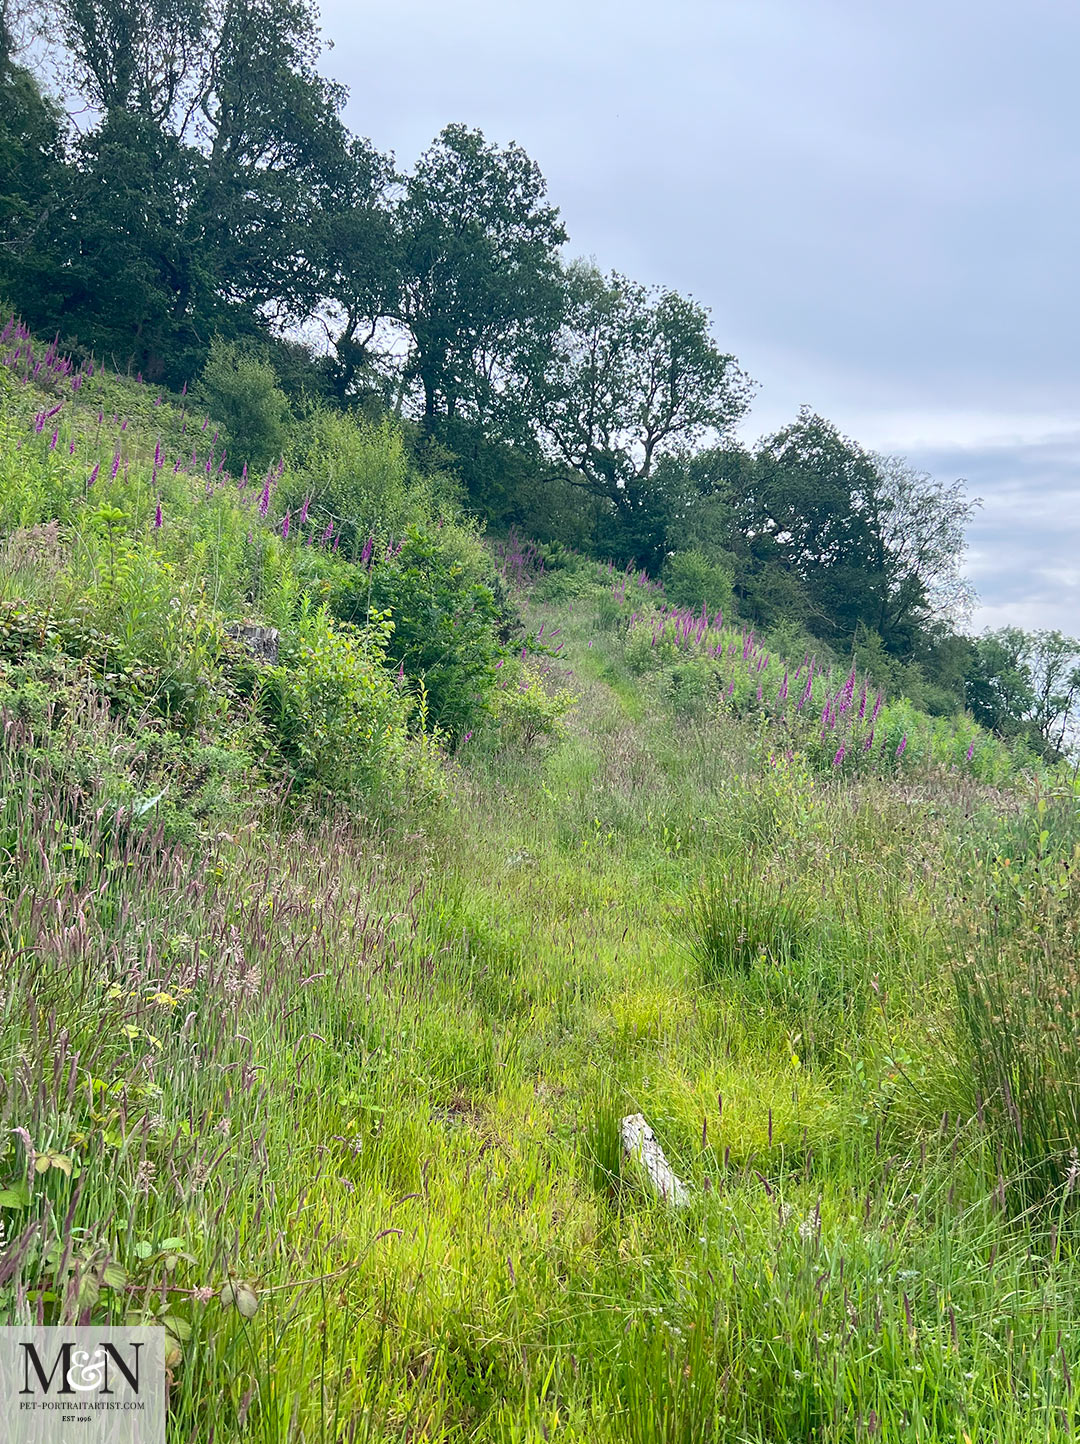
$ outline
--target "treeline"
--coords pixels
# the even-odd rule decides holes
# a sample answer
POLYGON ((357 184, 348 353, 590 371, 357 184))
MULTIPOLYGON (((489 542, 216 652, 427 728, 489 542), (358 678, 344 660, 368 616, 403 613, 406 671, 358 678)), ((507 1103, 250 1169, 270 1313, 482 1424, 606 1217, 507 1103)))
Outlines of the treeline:
POLYGON ((734 440, 754 387, 714 336, 708 311, 692 299, 566 258, 567 234, 538 167, 517 144, 498 146, 465 125, 449 125, 408 171, 342 124, 345 89, 320 75, 317 19, 309 0, 52 0, 43 28, 62 47, 61 86, 75 120, 38 83, 22 51, 41 6, 21 17, 8 0, 0 33, 0 293, 39 333, 58 334, 66 348, 175 389, 202 385, 251 457, 272 450, 289 419, 321 406, 397 415, 418 457, 458 472, 474 508, 493 524, 663 574, 675 601, 733 608, 796 649, 808 639, 858 661, 935 713, 965 708, 1004 736, 1024 736, 1049 753, 1063 746, 1080 687, 1080 647, 1056 633, 1007 632, 973 641, 956 630, 969 599, 960 568, 972 504, 960 483, 942 484, 897 459, 874 456, 808 410, 751 449, 734 440))

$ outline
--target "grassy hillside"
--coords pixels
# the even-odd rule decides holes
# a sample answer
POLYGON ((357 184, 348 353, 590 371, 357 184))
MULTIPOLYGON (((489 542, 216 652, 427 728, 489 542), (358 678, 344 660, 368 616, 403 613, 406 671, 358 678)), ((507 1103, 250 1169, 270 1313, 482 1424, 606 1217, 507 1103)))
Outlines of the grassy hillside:
POLYGON ((106 375, 73 382, 55 356, 34 376, 15 334, 0 372, 0 683, 1 1093, 0 1310, 6 1318, 163 1319, 170 1338, 172 1440, 339 1440, 1064 1440, 1075 1436, 1077 1146, 1080 789, 1068 774, 1037 771, 966 721, 932 721, 846 667, 776 650, 722 618, 673 611, 648 578, 613 577, 573 556, 480 544, 444 479, 416 473, 393 432, 315 415, 278 467, 232 478, 200 410, 106 375), (683 1211, 658 1203, 617 1142, 620 1118, 643 1112, 691 1196, 683 1211), (236 621, 277 627, 278 662, 256 659, 227 630, 236 621))

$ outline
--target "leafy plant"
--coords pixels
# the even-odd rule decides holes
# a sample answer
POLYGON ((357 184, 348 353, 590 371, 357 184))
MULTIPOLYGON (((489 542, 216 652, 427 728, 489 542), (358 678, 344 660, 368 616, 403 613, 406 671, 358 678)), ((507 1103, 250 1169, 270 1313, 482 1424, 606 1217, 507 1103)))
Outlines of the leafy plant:
POLYGON ((566 687, 550 686, 542 672, 524 662, 514 669, 495 693, 492 704, 493 717, 499 729, 500 741, 511 747, 532 748, 540 739, 558 737, 563 730, 564 719, 576 703, 574 696, 566 687))

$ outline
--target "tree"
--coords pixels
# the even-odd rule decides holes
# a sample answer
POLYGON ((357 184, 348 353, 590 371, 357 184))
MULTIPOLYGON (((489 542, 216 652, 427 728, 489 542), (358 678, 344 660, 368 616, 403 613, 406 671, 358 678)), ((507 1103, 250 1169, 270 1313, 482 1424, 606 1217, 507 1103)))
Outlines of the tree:
POLYGON ((1028 632, 1014 626, 984 633, 974 644, 974 658, 967 682, 967 701, 976 720, 1006 738, 1025 736, 1049 756, 1059 756, 1068 744, 1080 711, 1080 642, 1055 630, 1028 632))
POLYGON ((327 229, 316 222, 331 199, 347 190, 346 175, 368 157, 362 143, 350 143, 338 117, 345 91, 318 74, 319 36, 311 0, 55 0, 57 27, 67 47, 69 78, 98 119, 73 148, 73 205, 52 313, 31 318, 104 347, 148 375, 187 379, 201 363, 211 335, 249 336, 311 316, 321 303, 326 272, 327 229))
POLYGON ((244 463, 255 470, 264 468, 281 455, 284 449, 289 411, 288 399, 277 383, 277 375, 269 362, 244 351, 235 345, 216 339, 212 345, 195 394, 224 429, 224 440, 231 470, 236 474, 244 463))
POLYGON ((842 435, 833 424, 803 408, 795 422, 759 442, 754 452, 754 465, 744 478, 746 489, 734 499, 747 554, 743 569, 751 577, 784 572, 793 580, 806 608, 805 624, 820 636, 851 636, 860 622, 873 627, 880 613, 885 584, 884 559, 875 527, 874 501, 879 481, 872 459, 859 445, 842 435))
POLYGON ((222 296, 287 322, 309 317, 320 299, 310 281, 320 270, 308 250, 320 235, 316 219, 349 158, 347 134, 337 116, 346 96, 343 88, 324 79, 316 70, 320 44, 314 10, 308 0, 226 0, 198 109, 197 130, 206 153, 205 173, 188 215, 187 234, 211 258, 222 296))
POLYGON ((578 263, 566 272, 566 314, 541 374, 533 378, 532 397, 540 443, 552 463, 567 480, 606 500, 616 511, 627 515, 642 507, 655 466, 664 457, 694 446, 708 431, 727 435, 747 408, 751 385, 732 357, 720 351, 710 335, 708 310, 670 290, 652 292, 616 273, 606 277, 592 266, 578 263))
POLYGON ((903 457, 874 455, 872 459, 878 482, 870 494, 872 525, 878 541, 878 566, 883 575, 876 629, 890 649, 911 651, 915 630, 925 630, 932 623, 954 623, 969 611, 973 597, 972 587, 960 570, 966 548, 965 529, 980 501, 967 499, 962 481, 945 484, 912 467, 903 457))
POLYGON ((1031 634, 1029 662, 1034 700, 1031 719, 1040 736, 1054 753, 1061 753, 1077 722, 1080 709, 1080 640, 1065 636, 1059 630, 1041 630, 1031 634))
POLYGON ((538 167, 516 143, 501 148, 486 141, 481 131, 451 124, 421 157, 409 178, 396 213, 401 286, 396 318, 404 329, 408 345, 403 380, 419 385, 424 426, 434 432, 439 418, 468 417, 506 429, 521 429, 514 407, 516 379, 536 366, 535 357, 557 320, 561 298, 558 252, 566 237, 557 209, 546 203, 546 184, 538 167))
POLYGON ((208 89, 207 41, 212 42, 215 17, 205 0, 55 0, 57 28, 69 58, 69 79, 92 109, 105 115, 119 111, 134 113, 182 136, 208 89))
POLYGON ((376 382, 392 373, 396 358, 387 323, 400 311, 401 279, 399 249, 391 196, 398 179, 390 159, 377 151, 368 141, 351 136, 338 173, 312 223, 315 232, 308 250, 314 269, 313 290, 323 298, 318 316, 333 350, 330 380, 340 403, 352 398, 360 381, 376 382))
POLYGON ((16 45, 5 13, 0 13, 0 290, 22 305, 26 302, 34 309, 54 282, 58 263, 51 245, 68 195, 59 109, 44 96, 31 71, 16 62, 16 45))

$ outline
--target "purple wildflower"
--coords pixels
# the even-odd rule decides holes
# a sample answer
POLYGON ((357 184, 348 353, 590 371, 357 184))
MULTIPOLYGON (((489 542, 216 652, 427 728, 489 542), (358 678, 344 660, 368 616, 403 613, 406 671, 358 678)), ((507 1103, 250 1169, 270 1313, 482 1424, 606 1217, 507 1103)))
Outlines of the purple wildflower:
POLYGON ((163 521, 162 508, 160 501, 158 501, 155 512, 154 523, 154 529, 160 529, 163 521))
POLYGON ((834 756, 832 763, 833 767, 838 767, 843 763, 846 753, 846 746, 842 743, 837 750, 834 756))
POLYGON ((290 519, 291 513, 287 509, 282 521, 281 534, 283 539, 288 539, 290 528, 290 519))
POLYGON ((309 494, 304 500, 299 517, 299 524, 303 526, 306 522, 311 498, 309 494))
POLYGON ((100 468, 100 462, 96 462, 89 476, 87 483, 88 488, 94 485, 98 476, 100 468))
POLYGON ((118 450, 115 454, 111 469, 110 479, 114 481, 118 473, 121 459, 121 455, 118 450))
POLYGON ((901 740, 896 749, 896 757, 899 758, 904 754, 907 744, 907 738, 906 733, 902 736, 901 740))
POLYGON ((270 476, 268 472, 265 482, 264 487, 259 500, 258 509, 260 517, 265 517, 268 511, 270 496, 270 476))
POLYGON ((975 747, 975 741, 973 737, 968 747, 966 753, 966 759, 969 763, 972 761, 975 747))

